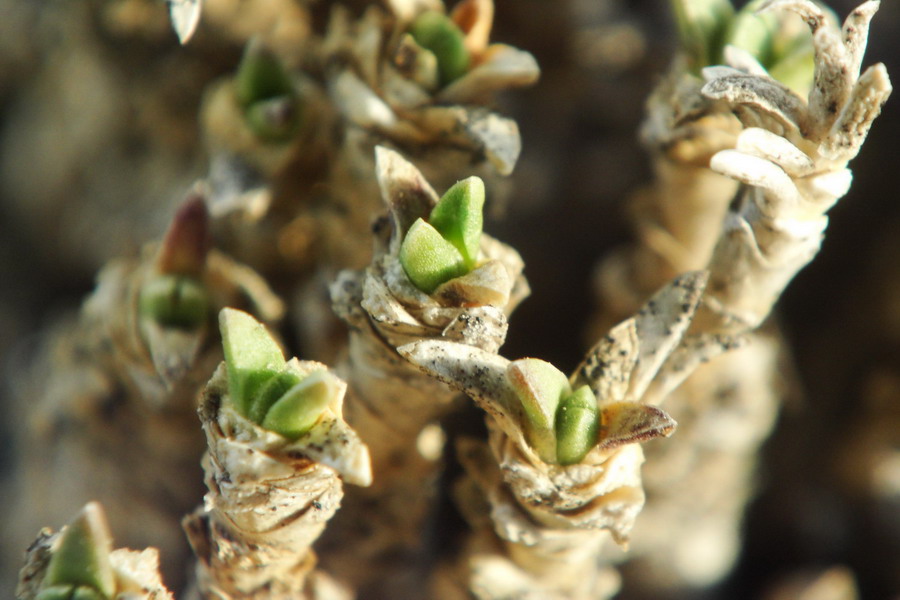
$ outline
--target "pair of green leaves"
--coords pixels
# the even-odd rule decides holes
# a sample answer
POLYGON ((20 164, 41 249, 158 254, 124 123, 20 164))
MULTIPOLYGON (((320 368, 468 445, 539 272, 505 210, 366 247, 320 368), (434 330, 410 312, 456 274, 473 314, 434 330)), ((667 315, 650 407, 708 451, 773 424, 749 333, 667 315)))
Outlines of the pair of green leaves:
POLYGON ((404 238, 399 251, 399 260, 408 277, 417 288, 429 294, 442 284, 452 279, 466 274, 476 267, 483 224, 483 207, 485 199, 485 189, 482 180, 477 177, 470 177, 453 185, 433 208, 427 222, 420 217, 411 225, 404 238))
POLYGON ((308 431, 318 420, 341 389, 336 376, 324 370, 305 374, 286 362, 279 346, 263 325, 247 313, 226 307, 220 314, 220 326, 228 375, 229 395, 238 412, 254 422, 289 439, 295 439, 308 431))
POLYGON ((698 74, 703 67, 724 63, 723 50, 726 45, 733 45, 750 53, 767 69, 772 77, 798 92, 808 89, 813 77, 813 53, 811 37, 806 27, 791 27, 784 17, 770 12, 759 13, 763 0, 751 1, 736 13, 729 0, 671 0, 682 45, 690 60, 692 70, 698 74))
POLYGON ((437 11, 426 11, 418 16, 410 26, 409 32, 417 44, 434 55, 437 63, 440 85, 445 86, 461 77, 468 71, 470 64, 470 55, 465 46, 465 36, 458 26, 447 16, 437 11))
POLYGON ((573 391, 566 376, 550 363, 535 358, 526 358, 511 362, 507 370, 507 377, 523 408, 526 418, 525 431, 528 442, 545 462, 566 465, 577 464, 598 443, 599 415, 596 397, 588 386, 582 386, 573 391))
POLYGON ((254 133, 265 141, 280 142, 291 139, 299 128, 301 117, 301 109, 300 102, 290 75, 276 55, 257 40, 252 40, 247 46, 236 74, 234 83, 236 98, 243 110, 247 124, 254 133))

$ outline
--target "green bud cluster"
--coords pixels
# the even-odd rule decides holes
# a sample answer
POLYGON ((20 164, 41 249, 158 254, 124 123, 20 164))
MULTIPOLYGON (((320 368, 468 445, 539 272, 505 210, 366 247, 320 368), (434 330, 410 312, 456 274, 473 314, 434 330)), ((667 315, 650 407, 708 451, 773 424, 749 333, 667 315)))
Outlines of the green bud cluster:
POLYGON ((454 278, 467 274, 476 267, 483 224, 483 207, 485 199, 484 183, 477 177, 470 177, 453 185, 433 208, 427 221, 420 217, 411 225, 402 242, 399 253, 399 260, 408 277, 417 288, 429 294, 442 284, 454 278))
POLYGON ((288 72, 275 54, 254 40, 249 43, 245 51, 234 80, 236 98, 243 111, 247 123, 251 130, 263 140, 272 142, 285 141, 291 138, 299 128, 300 120, 300 102, 288 72))
POLYGON ((748 3, 740 11, 735 12, 729 0, 672 0, 682 46, 690 60, 692 70, 698 74, 703 67, 723 63, 723 50, 726 45, 733 45, 750 53, 767 69, 772 77, 798 92, 805 93, 812 81, 814 67, 812 41, 807 27, 802 26, 794 28, 786 26, 785 17, 774 13, 758 13, 765 0, 755 0, 748 3))
POLYGON ((430 51, 436 58, 441 86, 445 86, 464 75, 469 70, 470 60, 470 55, 464 44, 465 36, 458 26, 447 16, 437 11, 426 11, 417 17, 413 22, 409 31, 416 43, 424 49, 430 51))
POLYGON ((599 426, 599 411, 596 398, 588 386, 582 386, 573 391, 566 376, 550 363, 535 358, 526 358, 511 362, 507 370, 507 377, 524 410, 526 439, 543 461, 550 463, 568 465, 579 463, 598 442, 599 426))
POLYGON ((89 503, 75 519, 64 528, 52 551, 37 600, 108 600, 114 596, 116 591, 115 575, 110 560, 112 548, 111 536, 99 505, 95 503, 89 503))
POLYGON ((219 317, 228 377, 229 397, 239 413, 266 429, 294 440, 313 427, 339 391, 339 383, 335 376, 324 370, 307 373, 302 372, 285 360, 280 347, 264 326, 247 313, 225 307, 219 317))
POLYGON ((151 278, 140 290, 138 308, 141 317, 151 319, 161 326, 190 330, 196 329, 206 321, 209 309, 209 300, 205 289, 201 282, 190 276, 174 274, 163 274, 151 278))

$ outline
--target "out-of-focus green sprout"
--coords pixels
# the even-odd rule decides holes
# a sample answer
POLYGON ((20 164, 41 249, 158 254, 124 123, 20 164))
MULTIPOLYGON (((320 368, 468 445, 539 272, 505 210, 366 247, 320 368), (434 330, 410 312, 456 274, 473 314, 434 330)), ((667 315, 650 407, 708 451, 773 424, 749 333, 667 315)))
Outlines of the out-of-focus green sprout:
POLYGON ((441 284, 469 272, 476 267, 483 224, 482 212, 485 198, 484 184, 478 177, 471 177, 457 183, 449 189, 431 211, 428 222, 421 218, 414 222, 406 234, 400 248, 399 259, 407 275, 416 287, 430 294, 441 284))
POLYGON ((208 294, 201 280, 203 274, 210 245, 209 226, 209 217, 202 194, 193 193, 186 200, 174 217, 156 257, 154 273, 142 284, 139 294, 138 305, 140 318, 154 320, 159 326, 193 330, 206 322, 209 309, 208 294))
POLYGON ((274 142, 285 141, 293 137, 299 128, 301 120, 301 103, 289 73, 276 55, 255 38, 248 43, 234 79, 235 93, 238 102, 243 109, 246 121, 251 130, 264 140, 274 142))
POLYGON ((76 518, 63 529, 51 555, 37 600, 109 600, 116 592, 115 576, 110 560, 112 545, 109 529, 99 504, 93 502, 86 505, 76 518))
POLYGON ((437 62, 441 86, 445 86, 464 75, 469 70, 470 56, 464 42, 465 36, 458 26, 447 15, 434 11, 426 11, 420 15, 413 21, 409 31, 418 45, 434 54, 437 62))
POLYGON ((285 360, 279 345, 264 326, 247 313, 227 307, 221 311, 219 319, 223 342, 231 401, 241 414, 264 428, 290 439, 295 439, 307 432, 319 419, 327 407, 341 391, 337 378, 325 370, 304 373, 285 360))
POLYGON ((734 10, 729 0, 671 0, 671 2, 682 47, 688 58, 691 70, 697 75, 704 66, 719 64, 726 33, 734 15, 734 10))
POLYGON ((813 50, 811 34, 800 18, 787 11, 774 12, 760 11, 766 0, 753 0, 736 13, 729 0, 671 0, 677 24, 682 48, 688 58, 691 71, 698 75, 703 67, 725 63, 724 48, 728 45, 735 46, 749 53, 776 79, 802 96, 806 95, 813 78, 813 50))
POLYGON ((760 11, 766 0, 756 0, 749 3, 736 14, 730 25, 725 39, 726 43, 747 51, 767 70, 771 76, 804 97, 813 81, 814 61, 812 37, 807 26, 800 17, 788 11, 770 12, 760 11))

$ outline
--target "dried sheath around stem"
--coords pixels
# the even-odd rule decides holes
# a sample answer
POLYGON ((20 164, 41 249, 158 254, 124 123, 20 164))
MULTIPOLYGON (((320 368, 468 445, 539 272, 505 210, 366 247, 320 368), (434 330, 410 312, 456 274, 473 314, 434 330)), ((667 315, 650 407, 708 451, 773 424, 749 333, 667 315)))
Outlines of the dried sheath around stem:
MULTIPOLYGON (((246 377, 246 382, 259 381, 257 400, 268 395, 258 373, 241 374, 240 359, 229 358, 227 366, 222 364, 204 390, 199 412, 209 448, 204 463, 208 492, 203 506, 183 522, 198 559, 197 588, 203 598, 349 598, 348 592, 314 569, 316 559, 311 547, 339 506, 343 495, 342 480, 361 486, 371 483, 371 470, 367 448, 343 420, 342 405, 346 384, 327 372, 325 364, 291 359, 278 371, 291 382, 288 388, 260 419, 266 427, 283 421, 296 422, 297 411, 307 411, 302 402, 321 403, 306 419, 307 425, 290 438, 266 429, 250 419, 235 395, 234 378, 246 377), (304 383, 314 380, 321 385, 318 391, 304 383), (303 389, 314 393, 304 400, 303 389), (282 409, 285 404, 294 416, 282 409)), ((252 351, 255 341, 238 340, 237 352, 252 351)))
MULTIPOLYGON (((511 248, 480 233, 461 237, 479 238, 470 272, 451 278, 428 293, 417 288, 405 271, 418 253, 430 258, 432 246, 417 247, 410 226, 417 220, 429 219, 438 225, 459 218, 480 221, 484 192, 476 177, 457 184, 441 200, 418 170, 394 151, 377 148, 377 177, 391 218, 382 221, 373 262, 365 271, 343 271, 331 288, 335 311, 351 328, 348 357, 338 369, 348 380, 347 418, 371 448, 374 472, 373 488, 351 495, 327 538, 359 555, 358 561, 341 558, 342 565, 333 567, 372 589, 390 585, 423 585, 409 582, 423 574, 412 567, 426 558, 421 546, 426 517, 434 497, 441 443, 436 423, 453 409, 458 393, 416 369, 396 353, 397 347, 414 341, 436 339, 461 342, 494 354, 506 338, 507 316, 528 292, 519 255, 511 248), (441 214, 454 214, 442 221, 441 214)), ((463 245, 458 229, 448 225, 448 237, 463 245)), ((415 587, 407 587, 404 593, 415 593, 415 587)))
MULTIPOLYGON (((532 408, 523 400, 521 385, 537 390, 546 386, 547 367, 532 367, 534 358, 515 362, 465 345, 436 341, 417 342, 400 348, 400 353, 423 370, 468 394, 488 413, 490 454, 469 443, 461 450, 464 464, 490 505, 493 529, 503 544, 492 553, 473 543, 467 586, 479 598, 609 598, 618 588, 615 576, 597 566, 602 563, 601 552, 610 539, 624 545, 644 499, 639 469, 644 457, 636 443, 671 434, 676 424, 666 413, 640 401, 662 364, 679 343, 696 308, 707 277, 702 272, 682 276, 658 294, 637 315, 616 327, 594 347, 563 388, 579 390, 586 386, 599 414, 599 432, 593 435, 578 462, 559 464, 566 432, 558 413, 569 401, 550 407, 551 416, 556 408, 556 453, 541 448, 532 408)), ((475 506, 462 506, 464 514, 478 513, 475 506)))
MULTIPOLYGON (((777 334, 747 333, 765 320, 786 284, 817 252, 827 220, 821 215, 848 189, 850 176, 845 163, 855 154, 891 87, 880 64, 857 79, 869 21, 878 4, 866 3, 847 18, 845 41, 823 11, 807 2, 766 4, 767 15, 749 17, 772 27, 769 40, 789 33, 794 42, 781 45, 810 55, 807 78, 813 87, 808 105, 790 90, 799 88, 796 78, 784 77, 798 56, 770 57, 767 71, 749 48, 727 46, 723 54, 730 67, 706 68, 707 85, 693 84, 682 103, 696 111, 686 122, 695 138, 694 147, 707 148, 702 168, 682 166, 684 181, 662 176, 676 197, 691 199, 701 182, 725 175, 743 184, 736 203, 701 245, 658 243, 683 239, 684 226, 668 221, 662 235, 643 236, 644 276, 655 262, 646 258, 656 253, 667 260, 661 264, 708 266, 711 276, 707 294, 690 332, 649 391, 647 400, 655 404, 668 397, 667 406, 679 420, 681 443, 656 448, 644 473, 650 507, 636 530, 635 554, 648 556, 636 569, 638 585, 668 587, 709 585, 726 573, 737 554, 741 510, 749 497, 757 448, 772 428, 784 383, 779 363, 783 358, 777 334), (676 390, 684 372, 734 346, 744 347, 712 360, 676 390), (812 41, 802 40, 806 23, 815 28, 812 41), (817 98, 827 96, 835 100, 827 111, 817 98), (732 111, 746 129, 736 135, 732 111), (697 547, 710 548, 708 558, 698 558, 697 547), (801 15, 773 14, 780 6, 801 15), (698 497, 692 490, 708 490, 698 497)), ((603 268, 604 296, 618 298, 620 289, 641 290, 647 282, 635 276, 626 286, 615 275, 629 272, 612 262, 603 268)), ((651 103, 646 131, 664 141, 668 123, 658 103, 651 103)), ((680 212, 686 221, 702 219, 702 206, 680 212)), ((734 26, 736 40, 747 41, 746 33, 734 26)), ((656 277, 666 277, 666 270, 658 267, 656 277)), ((648 231, 646 214, 639 229, 648 231)), ((730 197, 719 195, 723 209, 730 197)), ((691 75, 682 75, 683 81, 697 81, 691 75)), ((673 147, 663 146, 671 157, 673 147)))
MULTIPOLYGON (((826 16, 809 0, 783 4, 785 8, 799 13, 811 25, 815 55, 815 82, 807 102, 765 73, 747 73, 736 69, 718 68, 706 71, 709 80, 701 91, 705 96, 723 101, 740 117, 746 129, 739 135, 735 149, 718 152, 711 161, 711 168, 744 184, 737 208, 727 216, 722 235, 710 261, 711 281, 705 311, 696 325, 700 330, 733 332, 755 327, 766 317, 785 286, 818 252, 828 220, 824 215, 849 189, 852 177, 845 165, 858 153, 871 126, 892 89, 884 64, 876 64, 859 75, 870 21, 879 4, 870 0, 853 11, 840 31, 836 26, 822 25, 826 16)), ((782 4, 774 2, 770 6, 771 10, 782 4)))

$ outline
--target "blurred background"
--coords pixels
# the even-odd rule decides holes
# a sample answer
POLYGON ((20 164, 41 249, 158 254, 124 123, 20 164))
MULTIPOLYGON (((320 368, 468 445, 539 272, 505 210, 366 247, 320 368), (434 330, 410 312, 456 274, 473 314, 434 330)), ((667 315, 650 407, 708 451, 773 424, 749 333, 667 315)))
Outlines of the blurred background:
MULTIPOLYGON (((109 16, 130 0, 0 0, 0 364, 3 374, 0 407, 6 402, 36 335, 62 313, 75 310, 92 287, 96 270, 112 256, 136 252, 142 243, 159 236, 186 188, 207 170, 197 134, 196 112, 205 84, 235 68, 241 45, 201 43, 181 47, 170 30, 164 5, 146 2, 146 21, 128 24, 109 16)), ((707 599, 774 597, 788 580, 834 567, 852 570, 861 598, 900 598, 900 181, 900 111, 895 97, 886 105, 859 157, 851 165, 856 180, 851 191, 834 209, 821 254, 790 285, 775 316, 791 346, 790 388, 774 436, 763 446, 756 494, 743 523, 744 540, 739 562, 729 577, 711 589, 673 591, 671 597, 707 599)), ((589 343, 585 328, 595 307, 591 276, 597 260, 632 237, 624 210, 629 196, 651 178, 649 161, 636 139, 646 97, 667 67, 676 45, 669 5, 661 0, 497 0, 494 39, 531 51, 543 68, 539 84, 504 96, 500 110, 518 120, 525 150, 512 177, 514 192, 503 214, 494 214, 484 229, 522 252, 533 292, 512 318, 505 356, 540 356, 569 371, 589 343)), ((900 4, 886 1, 873 22, 865 64, 884 62, 895 79, 900 78, 900 4)), ((622 599, 647 598, 626 570, 622 599)), ((0 470, 13 470, 16 459, 8 444, 0 444, 0 470)), ((0 417, 0 439, 7 440, 18 424, 0 417)), ((841 0, 830 5, 843 18, 855 3, 841 0)), ((3 543, 25 547, 30 540, 4 539, 3 543)))

